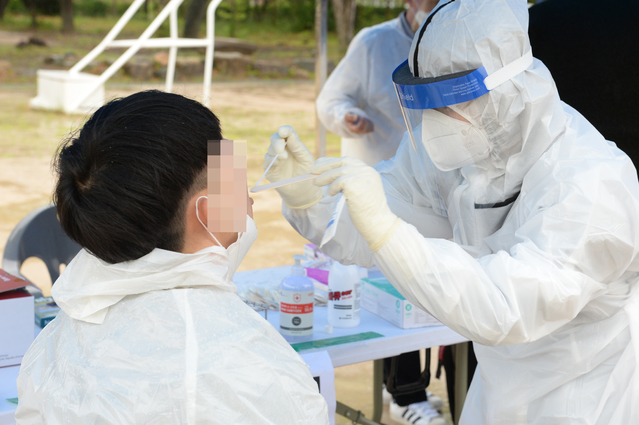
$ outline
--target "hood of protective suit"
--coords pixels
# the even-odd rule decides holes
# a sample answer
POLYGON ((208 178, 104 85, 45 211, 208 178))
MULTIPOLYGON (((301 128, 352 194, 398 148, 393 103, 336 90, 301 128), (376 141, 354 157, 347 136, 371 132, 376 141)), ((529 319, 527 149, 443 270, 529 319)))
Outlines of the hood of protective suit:
POLYGON ((21 424, 42 423, 43 419, 52 424, 201 424, 205 423, 251 425, 293 424, 298 425, 328 425, 327 407, 306 365, 299 356, 269 323, 241 300, 228 276, 228 261, 225 249, 216 246, 191 254, 184 254, 156 249, 146 256, 134 261, 113 265, 104 263, 85 251, 79 253, 54 286, 55 299, 64 309, 40 333, 23 358, 18 381, 19 404, 16 411, 16 421, 21 424))
POLYGON ((178 288, 210 286, 237 294, 237 289, 233 283, 229 274, 229 262, 226 250, 218 246, 212 246, 191 254, 186 254, 159 249, 155 249, 150 253, 134 261, 110 264, 90 254, 84 248, 70 263, 52 288, 52 295, 56 302, 66 314, 75 319, 97 324, 102 323, 110 307, 114 305, 127 296, 141 294, 152 291, 178 288))
MULTIPOLYGON (((498 203, 510 198, 519 192, 523 179, 533 165, 565 129, 566 118, 553 80, 547 68, 537 59, 523 72, 492 89, 489 93, 474 100, 450 106, 455 111, 466 117, 487 132, 491 151, 487 158, 462 171, 469 184, 465 197, 471 196, 477 204, 487 204, 498 203)), ((452 1, 440 1, 425 24, 418 30, 412 44, 408 59, 413 74, 422 77, 437 77, 478 68, 484 66, 489 75, 520 58, 531 50, 527 34, 528 22, 527 3, 522 0, 470 1, 456 0, 452 1), (414 57, 417 53, 418 70, 414 69, 414 57)))

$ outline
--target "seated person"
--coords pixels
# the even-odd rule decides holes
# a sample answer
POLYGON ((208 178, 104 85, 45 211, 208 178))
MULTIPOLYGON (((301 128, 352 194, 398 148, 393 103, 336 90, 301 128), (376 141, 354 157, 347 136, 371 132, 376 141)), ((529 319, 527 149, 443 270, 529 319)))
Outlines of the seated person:
POLYGON ((150 90, 112 101, 98 110, 77 134, 61 146, 56 161, 58 177, 54 198, 61 225, 68 236, 84 247, 55 283, 51 293, 61 308, 59 316, 44 328, 23 359, 18 382, 19 403, 16 414, 17 424, 252 424, 328 424, 327 406, 304 362, 273 327, 239 298, 231 277, 257 235, 250 200, 247 205, 246 233, 207 231, 207 208, 220 208, 207 201, 207 142, 222 140, 219 121, 209 109, 182 96, 150 90))

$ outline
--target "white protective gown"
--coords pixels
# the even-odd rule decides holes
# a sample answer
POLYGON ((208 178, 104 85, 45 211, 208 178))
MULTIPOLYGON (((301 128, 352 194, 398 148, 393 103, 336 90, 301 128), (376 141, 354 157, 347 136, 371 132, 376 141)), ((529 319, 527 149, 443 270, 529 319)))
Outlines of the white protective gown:
MULTIPOLYGON (((461 425, 616 425, 639 424, 639 198, 638 176, 630 158, 603 137, 581 114, 560 101, 550 73, 537 59, 526 71, 465 106, 474 119, 486 128, 491 142, 491 157, 475 167, 447 172, 435 171, 421 142, 416 154, 409 139, 405 137, 394 159, 378 164, 390 209, 403 220, 385 244, 373 254, 351 223, 347 211, 342 215, 335 238, 322 249, 335 259, 364 266, 377 265, 402 294, 460 334, 473 341, 478 365, 460 421, 461 425), (498 204, 517 195, 515 202, 498 204), (492 208, 477 207, 497 204, 492 208)), ((525 1, 494 0, 479 2, 454 1, 449 12, 435 17, 425 42, 433 43, 432 56, 421 63, 444 67, 428 71, 441 75, 460 71, 481 61, 489 73, 522 56, 530 47, 526 34, 527 14, 525 1)), ((315 244, 320 241, 338 196, 325 198, 305 211, 283 208, 285 216, 297 230, 315 244)))
POLYGON ((362 30, 352 39, 346 54, 326 82, 316 101, 318 115, 323 125, 330 131, 342 137, 341 148, 341 156, 348 156, 360 159, 371 166, 394 156, 405 131, 405 126, 391 77, 395 68, 405 61, 411 45, 413 34, 403 11, 398 18, 362 30), (348 130, 343 117, 350 112, 367 118, 374 123, 374 131, 366 134, 355 134, 348 130))
POLYGON ((327 407, 305 363, 273 327, 239 298, 234 284, 227 277, 228 261, 223 249, 215 246, 193 254, 182 254, 158 249, 135 261, 109 265, 82 250, 70 264, 54 286, 54 297, 62 309, 58 317, 44 328, 24 357, 18 380, 19 405, 16 414, 17 424, 245 424, 249 425, 328 424, 327 407))

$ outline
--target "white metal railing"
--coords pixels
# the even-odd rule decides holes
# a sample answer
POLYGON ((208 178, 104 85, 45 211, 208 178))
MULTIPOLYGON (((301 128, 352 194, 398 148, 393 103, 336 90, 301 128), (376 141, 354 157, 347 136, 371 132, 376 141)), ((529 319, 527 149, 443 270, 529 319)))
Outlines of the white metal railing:
POLYGON ((70 109, 75 110, 92 94, 110 78, 129 60, 142 48, 169 48, 169 57, 166 76, 165 91, 171 92, 173 85, 178 47, 206 47, 204 70, 203 93, 202 103, 208 107, 210 96, 211 77, 213 63, 215 24, 215 12, 222 0, 212 0, 207 7, 206 18, 206 39, 178 38, 178 8, 185 0, 171 0, 145 30, 139 38, 128 40, 114 40, 146 0, 135 0, 101 42, 75 65, 68 72, 72 75, 77 74, 106 49, 118 47, 128 47, 124 53, 99 76, 92 85, 82 96, 77 99, 70 109), (169 18, 170 28, 170 38, 150 38, 167 18, 169 18))

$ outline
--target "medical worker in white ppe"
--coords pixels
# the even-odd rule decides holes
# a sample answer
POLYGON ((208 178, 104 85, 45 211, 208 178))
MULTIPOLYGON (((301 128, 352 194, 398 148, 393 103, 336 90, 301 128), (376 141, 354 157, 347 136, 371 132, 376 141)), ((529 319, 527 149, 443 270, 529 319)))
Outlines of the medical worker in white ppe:
POLYGON ((327 253, 340 261, 366 266, 377 265, 403 295, 473 342, 478 364, 459 423, 468 425, 565 424, 639 424, 639 301, 636 289, 639 278, 639 182, 630 159, 571 107, 561 102, 548 69, 533 57, 527 35, 527 9, 525 0, 441 1, 417 32, 407 60, 393 75, 409 128, 395 158, 372 168, 350 158, 313 158, 290 127, 282 127, 272 140, 266 162, 277 152, 283 152, 268 177, 273 181, 308 172, 320 174, 314 180, 280 188, 285 216, 298 231, 312 241, 319 242, 340 193, 347 198, 348 211, 338 224, 336 237, 324 247, 327 253))
POLYGON ((341 155, 357 158, 369 165, 374 165, 383 160, 387 160, 394 156, 405 131, 402 114, 391 78, 392 73, 396 66, 406 59, 414 34, 433 7, 437 4, 437 0, 405 0, 409 7, 396 18, 371 27, 362 29, 352 40, 344 57, 329 77, 318 96, 316 103, 318 116, 322 123, 328 130, 341 136, 341 155))

